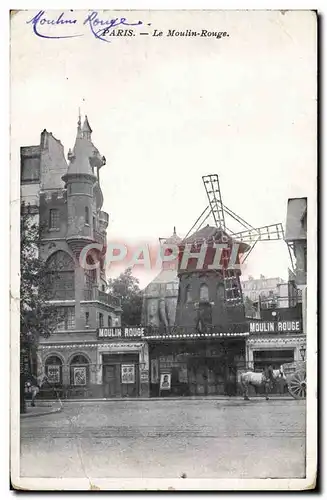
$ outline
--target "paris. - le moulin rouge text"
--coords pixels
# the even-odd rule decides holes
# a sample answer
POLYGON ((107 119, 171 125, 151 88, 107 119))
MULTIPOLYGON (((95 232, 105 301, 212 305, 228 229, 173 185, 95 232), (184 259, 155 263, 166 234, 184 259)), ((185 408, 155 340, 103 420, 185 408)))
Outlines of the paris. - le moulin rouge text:
POLYGON ((76 38, 84 35, 84 33, 78 32, 72 33, 70 28, 77 28, 79 26, 87 27, 96 38, 105 42, 109 42, 108 38, 119 36, 127 37, 139 35, 158 37, 207 37, 219 39, 230 36, 227 32, 221 31, 211 31, 204 29, 197 31, 190 29, 181 30, 169 29, 165 32, 158 29, 151 30, 151 23, 145 23, 140 20, 131 22, 124 17, 106 19, 100 16, 98 12, 94 11, 90 12, 82 23, 72 16, 68 16, 66 13, 62 12, 54 17, 52 17, 41 10, 33 17, 26 22, 31 25, 36 36, 47 39, 59 39, 76 38), (67 27, 67 32, 50 35, 46 30, 47 27, 67 27), (137 32, 133 27, 140 28, 137 32))

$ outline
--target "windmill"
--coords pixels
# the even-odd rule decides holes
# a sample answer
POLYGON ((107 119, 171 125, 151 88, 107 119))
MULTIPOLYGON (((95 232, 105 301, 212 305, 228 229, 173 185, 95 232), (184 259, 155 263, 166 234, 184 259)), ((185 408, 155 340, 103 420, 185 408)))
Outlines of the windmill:
MULTIPOLYGON (((176 315, 176 325, 181 325, 198 323, 201 308, 210 312, 205 321, 208 325, 215 325, 218 321, 220 325, 241 323, 245 321, 244 308, 240 280, 240 267, 228 267, 233 247, 238 246, 237 263, 242 265, 246 260, 258 242, 280 240, 284 240, 284 231, 281 222, 260 227, 253 226, 232 210, 223 204, 218 175, 213 173, 202 177, 209 204, 202 212, 180 244, 179 264, 182 260, 186 245, 199 249, 204 242, 212 250, 210 256, 210 250, 207 264, 200 270, 191 262, 185 270, 179 267, 180 287, 176 315), (222 250, 222 268, 219 272, 208 265, 208 261, 212 261, 214 243, 226 243, 226 250, 222 250), (214 226, 203 226, 211 215, 214 221, 214 226), (229 228, 231 221, 238 227, 236 231, 229 228), (201 287, 206 292, 201 294, 201 287), (207 292, 207 299, 204 297, 207 292)), ((290 256, 292 261, 292 257, 289 249, 290 256)))
MULTIPOLYGON (((223 204, 222 199, 218 175, 216 174, 211 174, 202 177, 203 182, 206 192, 209 204, 203 211, 184 238, 184 242, 193 230, 198 231, 202 228, 207 219, 212 215, 217 228, 221 228, 225 232, 232 238, 241 242, 247 243, 249 247, 243 256, 240 264, 243 264, 259 241, 265 241, 284 240, 284 231, 282 223, 277 223, 259 227, 255 227, 250 224, 225 205, 223 204), (239 226, 239 231, 231 231, 226 224, 227 218, 236 222, 239 226)), ((288 246, 292 269, 294 270, 294 266, 290 246, 288 246)))

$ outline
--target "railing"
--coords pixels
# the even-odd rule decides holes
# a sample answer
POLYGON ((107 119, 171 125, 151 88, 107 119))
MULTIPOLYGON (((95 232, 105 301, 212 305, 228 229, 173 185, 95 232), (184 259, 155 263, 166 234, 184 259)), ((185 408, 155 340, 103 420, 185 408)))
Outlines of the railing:
POLYGON ((99 213, 99 221, 103 221, 107 226, 109 222, 109 214, 107 212, 101 211, 99 213))
POLYGON ((104 245, 106 241, 105 235, 101 233, 100 232, 95 230, 94 232, 94 236, 93 236, 95 241, 100 244, 104 245))
POLYGON ((84 292, 84 300, 93 301, 97 300, 106 304, 107 305, 117 308, 117 307, 121 307, 121 300, 120 298, 113 295, 112 294, 101 291, 94 287, 93 289, 85 289, 84 292))
POLYGON ((112 306, 116 307, 120 307, 121 305, 121 300, 120 298, 108 293, 99 290, 97 291, 98 295, 98 300, 112 306))

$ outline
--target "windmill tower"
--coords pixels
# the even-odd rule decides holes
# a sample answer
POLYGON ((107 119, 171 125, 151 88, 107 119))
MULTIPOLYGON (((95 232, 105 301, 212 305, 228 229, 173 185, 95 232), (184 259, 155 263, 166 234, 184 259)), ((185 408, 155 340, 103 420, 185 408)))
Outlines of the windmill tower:
POLYGON ((283 227, 281 223, 255 228, 223 204, 219 182, 218 175, 214 174, 202 177, 209 203, 179 246, 179 256, 178 275, 180 280, 176 314, 175 326, 192 327, 201 333, 209 327, 216 327, 223 331, 227 331, 231 328, 243 330, 245 323, 245 314, 240 280, 241 272, 240 266, 246 259, 258 241, 268 241, 284 239, 283 227), (231 231, 226 224, 227 219, 233 219, 237 224, 240 230, 236 232, 231 231), (211 214, 214 221, 214 225, 203 226, 211 214), (221 250, 217 250, 217 245, 225 245, 221 250), (197 258, 191 255, 195 253, 201 254, 197 258))

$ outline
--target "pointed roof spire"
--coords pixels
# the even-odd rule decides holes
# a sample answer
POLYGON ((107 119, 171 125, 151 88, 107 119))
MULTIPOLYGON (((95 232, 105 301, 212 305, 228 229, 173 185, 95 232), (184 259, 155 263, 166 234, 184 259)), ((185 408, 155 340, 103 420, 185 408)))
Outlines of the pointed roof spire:
POLYGON ((88 120, 87 115, 85 115, 85 119, 83 124, 82 131, 83 137, 90 139, 92 131, 88 120))
POLYGON ((174 226, 173 234, 175 237, 176 233, 176 226, 174 226))
POLYGON ((81 138, 82 137, 81 120, 80 108, 78 108, 78 114, 77 131, 77 138, 81 138))

